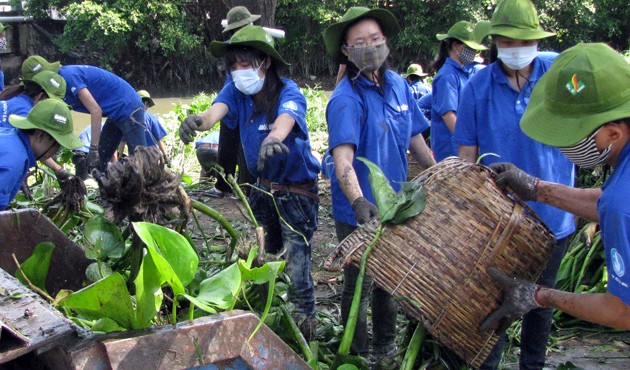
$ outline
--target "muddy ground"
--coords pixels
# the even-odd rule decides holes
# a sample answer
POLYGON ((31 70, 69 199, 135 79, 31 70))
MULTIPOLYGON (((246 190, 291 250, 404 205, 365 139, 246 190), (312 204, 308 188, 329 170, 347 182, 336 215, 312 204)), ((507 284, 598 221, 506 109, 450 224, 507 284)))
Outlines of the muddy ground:
MULTIPOLYGON (((552 334, 554 344, 549 350, 546 369, 569 369, 574 367, 564 367, 570 363, 578 368, 599 370, 610 369, 630 369, 630 332, 600 332, 604 329, 588 327, 583 330, 575 330, 570 332, 556 331, 552 334)), ((328 311, 338 312, 338 306, 342 283, 341 274, 323 270, 323 264, 326 258, 334 249, 337 243, 334 226, 334 221, 331 215, 330 188, 328 180, 323 179, 319 180, 320 192, 319 226, 313 240, 312 261, 312 272, 314 281, 316 285, 316 294, 318 306, 324 308, 328 311)), ((238 201, 232 197, 218 198, 212 198, 204 195, 203 188, 190 193, 192 197, 201 201, 214 208, 230 220, 235 227, 244 230, 248 229, 247 223, 238 201)), ((502 369, 518 369, 518 347, 514 346, 505 357, 502 369)), ((216 226, 212 221, 202 216, 201 223, 215 230, 216 226)), ((249 235, 253 236, 251 229, 249 235)))

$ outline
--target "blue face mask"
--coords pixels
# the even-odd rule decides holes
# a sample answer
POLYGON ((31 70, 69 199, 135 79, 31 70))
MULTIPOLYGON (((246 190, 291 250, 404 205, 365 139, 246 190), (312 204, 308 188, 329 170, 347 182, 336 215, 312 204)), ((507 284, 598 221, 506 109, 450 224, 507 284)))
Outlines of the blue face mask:
POLYGON ((231 72, 231 75, 237 89, 246 95, 253 95, 259 92, 262 88, 264 84, 265 77, 259 77, 258 72, 261 67, 243 70, 236 70, 231 72))

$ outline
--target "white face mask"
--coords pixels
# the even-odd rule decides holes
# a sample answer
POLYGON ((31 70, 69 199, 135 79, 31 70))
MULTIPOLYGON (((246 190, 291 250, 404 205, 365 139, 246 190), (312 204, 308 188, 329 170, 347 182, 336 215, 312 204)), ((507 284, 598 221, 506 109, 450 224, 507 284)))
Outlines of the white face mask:
POLYGON ((231 75, 237 89, 246 95, 253 95, 259 92, 262 88, 264 84, 265 77, 259 77, 259 72, 260 67, 256 68, 241 70, 236 70, 231 72, 231 75))
POLYGON ((535 45, 518 47, 507 48, 497 47, 498 53, 498 58, 509 68, 513 70, 519 70, 524 68, 528 66, 538 54, 537 45, 536 43, 535 45))

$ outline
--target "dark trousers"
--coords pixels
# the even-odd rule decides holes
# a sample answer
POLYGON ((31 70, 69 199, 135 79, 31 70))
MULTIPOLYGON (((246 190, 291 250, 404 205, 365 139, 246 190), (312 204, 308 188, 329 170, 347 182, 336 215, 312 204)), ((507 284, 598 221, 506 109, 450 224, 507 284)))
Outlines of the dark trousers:
MULTIPOLYGON (((548 308, 546 309, 540 308, 531 311, 523 316, 523 320, 521 332, 521 351, 519 363, 520 370, 541 369, 544 367, 546 356, 546 347, 551 327, 553 310, 548 308)), ((543 285, 553 288, 556 283, 556 275, 565 252, 568 242, 568 237, 558 240, 546 267, 537 283, 543 285)), ((497 343, 493 348, 488 357, 480 367, 480 369, 497 369, 500 362, 507 339, 506 334, 503 334, 497 343)))
MULTIPOLYGON (((373 337, 372 344, 373 352, 377 354, 384 354, 395 348, 397 305, 391 295, 377 286, 373 285, 372 280, 369 276, 364 275, 358 319, 351 347, 351 353, 366 356, 369 352, 367 314, 368 297, 371 297, 373 337)), ((347 265, 344 269, 344 282, 341 303, 342 322, 345 327, 347 321, 354 294, 359 268, 347 265)), ((357 227, 336 220, 335 224, 337 236, 339 243, 357 227)))
MULTIPOLYGON (((237 163, 239 168, 239 173, 236 179, 238 184, 245 184, 243 183, 255 184, 256 178, 248 170, 240 139, 240 133, 239 128, 231 129, 223 123, 220 123, 220 130, 218 156, 217 164, 223 168, 226 179, 228 175, 235 176, 237 163)), ((220 176, 218 176, 215 186, 218 190, 225 192, 231 191, 230 185, 220 176)), ((249 187, 243 189, 247 195, 249 187)))

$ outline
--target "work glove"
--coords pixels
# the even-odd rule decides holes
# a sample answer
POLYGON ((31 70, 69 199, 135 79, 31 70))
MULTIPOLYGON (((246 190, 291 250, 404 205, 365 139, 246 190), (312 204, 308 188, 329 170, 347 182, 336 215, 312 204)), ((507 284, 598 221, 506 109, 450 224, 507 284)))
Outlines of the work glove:
POLYGON ((269 136, 263 140, 259 153, 257 165, 257 169, 259 172, 263 170, 266 160, 270 157, 276 154, 283 153, 288 154, 289 150, 287 146, 283 144, 280 140, 271 136, 269 136))
POLYGON ((498 333, 504 332, 512 322, 531 310, 544 307, 537 302, 535 297, 536 293, 541 287, 530 282, 514 278, 510 278, 493 266, 490 266, 487 271, 490 276, 503 288, 503 302, 500 307, 489 315, 480 325, 480 330, 484 331, 494 329, 498 333))
POLYGON ((167 167, 170 168, 172 167, 172 163, 170 158, 167 156, 162 157, 164 158, 164 162, 167 167))
POLYGON ((196 129, 202 125, 202 118, 197 115, 188 115, 182 122, 179 129, 179 135, 181 140, 186 144, 187 144, 193 141, 196 134, 196 129))
POLYGON ((91 145, 89 151, 87 158, 87 160, 88 172, 92 172, 93 169, 99 169, 100 167, 100 156, 98 150, 98 146, 94 145, 91 145))
POLYGON ((364 224, 374 219, 379 217, 379 213, 378 208, 364 197, 359 197, 352 203, 352 207, 355 214, 357 223, 360 225, 364 224))
POLYGON ((490 168, 495 172, 495 182, 500 188, 504 190, 508 187, 512 190, 524 201, 535 201, 537 198, 537 178, 526 173, 511 163, 503 162, 490 164, 490 168))
POLYGON ((60 184, 64 181, 65 181, 71 178, 74 175, 72 175, 64 169, 63 168, 55 172, 55 176, 57 180, 60 184))

